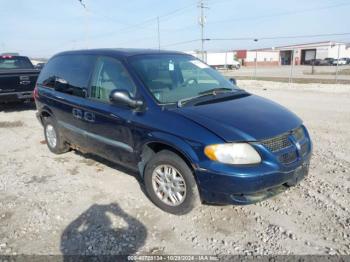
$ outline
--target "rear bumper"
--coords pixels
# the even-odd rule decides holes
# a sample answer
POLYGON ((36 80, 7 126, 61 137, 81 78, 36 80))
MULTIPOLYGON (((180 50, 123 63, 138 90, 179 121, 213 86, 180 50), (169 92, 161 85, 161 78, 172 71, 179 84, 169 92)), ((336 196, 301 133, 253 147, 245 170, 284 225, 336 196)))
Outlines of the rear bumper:
POLYGON ((33 92, 31 91, 24 91, 22 92, 16 92, 4 93, 0 93, 0 102, 12 102, 24 100, 31 99, 33 99, 33 92))
POLYGON ((308 175, 309 165, 311 154, 310 152, 305 158, 301 160, 290 170, 276 170, 276 167, 263 166, 255 168, 246 168, 246 173, 220 173, 202 169, 196 170, 197 179, 201 193, 202 201, 209 203, 232 204, 241 205, 252 204, 276 195, 297 184, 308 175))

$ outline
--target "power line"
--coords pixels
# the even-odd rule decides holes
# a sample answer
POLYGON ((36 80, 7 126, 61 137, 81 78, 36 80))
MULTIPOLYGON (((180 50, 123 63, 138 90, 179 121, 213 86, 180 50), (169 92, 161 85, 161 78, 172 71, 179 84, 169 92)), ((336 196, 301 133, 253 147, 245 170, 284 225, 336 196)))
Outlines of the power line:
POLYGON ((288 11, 274 14, 257 16, 251 16, 240 18, 233 18, 215 21, 214 21, 209 24, 217 24, 221 23, 237 21, 254 20, 262 19, 267 18, 285 16, 292 15, 302 13, 312 12, 314 11, 325 10, 338 7, 350 5, 350 3, 349 2, 345 2, 343 3, 342 3, 326 6, 316 8, 302 9, 303 10, 288 11))
POLYGON ((191 7, 195 7, 193 3, 180 8, 175 9, 164 14, 159 16, 150 18, 136 24, 128 26, 120 30, 115 31, 107 33, 99 34, 100 35, 96 35, 92 38, 97 38, 106 36, 111 35, 117 33, 124 33, 136 30, 150 26, 150 25, 155 23, 158 19, 164 21, 166 17, 167 18, 171 17, 180 12, 191 7))
MULTIPOLYGON (((133 25, 130 25, 123 28, 123 29, 112 32, 100 34, 89 38, 94 39, 107 36, 116 34, 117 33, 125 33, 143 28, 150 26, 152 24, 157 23, 159 18, 159 21, 165 21, 170 18, 175 16, 187 9, 195 7, 196 3, 191 3, 191 4, 172 10, 161 15, 156 17, 153 17, 133 25)), ((82 42, 84 40, 78 40, 74 39, 76 40, 72 40, 62 43, 65 44, 82 42)), ((111 19, 110 17, 104 16, 106 18, 111 19)), ((77 1, 81 2, 83 4, 80 0, 77 1)), ((85 3, 84 6, 85 8, 85 3)))
POLYGON ((78 0, 82 6, 86 9, 86 6, 84 2, 82 1, 84 0, 78 0))
POLYGON ((325 34, 305 35, 301 35, 287 36, 283 36, 263 37, 245 37, 225 38, 209 38, 205 40, 207 41, 236 41, 255 40, 255 39, 262 40, 269 40, 286 39, 305 38, 312 38, 334 36, 339 36, 350 35, 350 33, 333 33, 329 34, 325 34))
MULTIPOLYGON (((200 20, 199 18, 201 29, 201 39, 195 39, 167 44, 161 47, 175 46, 201 41, 202 54, 204 57, 204 47, 205 41, 250 41, 256 39, 262 40, 277 39, 310 38, 318 37, 333 36, 342 36, 349 35, 350 33, 330 34, 308 35, 286 36, 260 37, 261 38, 253 37, 246 37, 224 38, 205 38, 205 30, 206 21, 204 11, 208 7, 204 5, 204 1, 209 1, 212 5, 218 4, 223 2, 227 2, 230 0, 215 0, 215 2, 212 0, 198 0, 199 2, 197 6, 200 10, 200 20)), ((132 25, 127 26, 123 28, 118 31, 96 35, 89 39, 115 34, 119 32, 123 33, 132 31, 147 27, 153 24, 157 23, 158 37, 158 49, 160 45, 160 21, 166 21, 172 18, 177 16, 190 8, 195 7, 196 2, 191 4, 175 9, 156 17, 150 18, 139 23, 132 25)), ((257 19, 267 17, 286 15, 303 12, 308 12, 317 10, 333 8, 350 4, 350 3, 339 3, 331 6, 309 9, 287 12, 282 13, 256 17, 257 19)), ((180 31, 188 29, 195 26, 186 26, 188 27, 177 29, 171 31, 180 31)), ((85 4, 83 0, 78 0, 83 7, 87 10, 85 4)), ((209 24, 215 24, 221 21, 215 21, 209 24)), ((75 43, 83 41, 81 40, 74 40, 75 43)), ((232 19, 238 21, 243 19, 232 19)), ((73 40, 66 43, 73 43, 73 40)), ((252 19, 250 18, 244 18, 247 19, 252 19)))
POLYGON ((211 7, 213 5, 222 4, 222 3, 230 1, 233 2, 233 0, 208 0, 206 1, 210 1, 211 7))
MULTIPOLYGON (((343 36, 350 35, 350 31, 349 33, 336 33, 326 34, 304 35, 284 36, 264 37, 246 37, 226 38, 206 38, 202 40, 207 41, 253 41, 258 39, 259 41, 262 40, 268 40, 287 39, 308 38, 312 38, 334 36, 343 36)), ((184 41, 172 43, 162 46, 165 47, 173 46, 202 41, 201 40, 203 39, 194 39, 192 40, 184 41)))
POLYGON ((194 40, 189 40, 185 41, 177 42, 161 46, 164 47, 168 47, 172 46, 181 45, 189 43, 198 42, 202 40, 200 39, 192 39, 194 40))

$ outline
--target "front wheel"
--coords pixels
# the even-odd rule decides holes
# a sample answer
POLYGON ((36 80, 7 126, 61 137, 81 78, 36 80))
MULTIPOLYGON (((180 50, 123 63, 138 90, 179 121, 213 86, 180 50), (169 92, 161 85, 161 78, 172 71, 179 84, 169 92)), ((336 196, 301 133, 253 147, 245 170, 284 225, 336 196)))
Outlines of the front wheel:
POLYGON ((191 170, 182 158, 172 152, 167 150, 163 150, 156 154, 149 162, 146 167, 144 177, 146 190, 152 202, 164 211, 177 215, 181 215, 187 213, 200 204, 200 199, 195 179, 191 170))

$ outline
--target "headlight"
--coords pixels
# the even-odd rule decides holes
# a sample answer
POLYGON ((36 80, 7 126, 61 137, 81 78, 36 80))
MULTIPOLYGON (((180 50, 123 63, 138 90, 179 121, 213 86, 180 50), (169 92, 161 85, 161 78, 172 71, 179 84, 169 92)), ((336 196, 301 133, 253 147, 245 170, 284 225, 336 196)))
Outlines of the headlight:
POLYGON ((229 143, 225 144, 219 144, 206 146, 204 151, 206 156, 210 159, 216 161, 223 163, 230 164, 256 164, 261 162, 261 158, 257 151, 248 143, 229 143))

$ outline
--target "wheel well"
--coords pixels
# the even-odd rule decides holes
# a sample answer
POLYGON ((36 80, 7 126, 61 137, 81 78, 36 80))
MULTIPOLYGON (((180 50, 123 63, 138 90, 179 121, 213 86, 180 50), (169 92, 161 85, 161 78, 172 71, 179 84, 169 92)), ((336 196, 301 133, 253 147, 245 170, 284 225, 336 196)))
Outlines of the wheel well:
POLYGON ((42 111, 40 114, 40 118, 41 124, 44 124, 44 119, 52 116, 51 115, 50 113, 46 111, 42 111))
POLYGON ((145 146, 142 152, 141 157, 142 159, 139 164, 139 169, 143 177, 144 169, 145 167, 148 162, 153 156, 155 154, 163 150, 168 150, 176 154, 180 157, 182 158, 192 171, 194 171, 194 168, 191 162, 182 152, 171 146, 170 145, 158 142, 151 142, 145 146))
POLYGON ((51 117, 51 114, 46 111, 43 111, 41 114, 41 118, 51 117))

